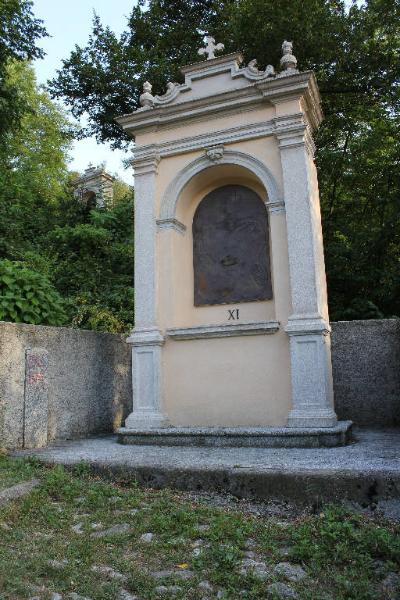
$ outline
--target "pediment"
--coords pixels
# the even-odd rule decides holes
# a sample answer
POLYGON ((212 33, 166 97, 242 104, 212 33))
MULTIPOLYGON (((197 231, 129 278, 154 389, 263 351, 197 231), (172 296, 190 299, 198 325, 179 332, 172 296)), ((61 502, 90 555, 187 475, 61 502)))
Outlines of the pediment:
POLYGON ((239 52, 205 61, 187 66, 181 70, 185 77, 184 84, 169 83, 165 95, 154 97, 154 106, 169 105, 212 96, 230 91, 242 89, 257 81, 264 81, 272 77, 276 77, 274 68, 269 64, 265 70, 258 70, 255 60, 250 62, 246 67, 242 68, 243 58, 239 52))
POLYGON ((162 95, 153 95, 151 83, 145 81, 140 99, 141 107, 132 113, 119 117, 115 120, 127 131, 133 135, 139 129, 162 125, 169 126, 174 122, 191 118, 201 118, 212 113, 220 113, 225 110, 241 109, 262 102, 275 102, 280 98, 295 96, 307 96, 306 103, 316 115, 312 128, 321 120, 319 105, 319 95, 314 75, 310 72, 299 72, 296 67, 296 58, 291 54, 292 44, 285 41, 282 47, 284 53, 281 59, 281 70, 277 73, 272 65, 268 65, 264 68, 259 68, 254 58, 244 67, 241 53, 235 53, 214 57, 183 67, 184 83, 180 84, 172 82, 168 82, 166 92, 162 95))

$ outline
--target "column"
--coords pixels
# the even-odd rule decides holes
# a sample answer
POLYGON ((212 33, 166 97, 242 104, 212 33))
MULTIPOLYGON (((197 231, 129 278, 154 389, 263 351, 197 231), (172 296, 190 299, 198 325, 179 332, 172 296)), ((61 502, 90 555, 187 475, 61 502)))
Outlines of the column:
POLYGON ((133 411, 126 420, 125 425, 126 429, 145 429, 161 427, 166 424, 166 419, 162 412, 161 399, 161 355, 164 338, 157 325, 157 314, 156 279, 157 275, 156 254, 156 230, 155 197, 157 168, 159 160, 158 155, 151 155, 134 162, 135 172, 135 255, 134 259, 135 271, 135 327, 127 340, 132 346, 133 411))
POLYGON ((287 228, 292 311, 285 329, 290 339, 292 394, 292 409, 288 418, 288 427, 330 427, 336 424, 337 418, 333 408, 333 394, 330 345, 330 330, 327 303, 326 284, 318 188, 316 171, 313 159, 313 142, 306 126, 302 120, 291 127, 285 126, 281 131, 277 127, 277 136, 279 143, 282 165, 287 228))

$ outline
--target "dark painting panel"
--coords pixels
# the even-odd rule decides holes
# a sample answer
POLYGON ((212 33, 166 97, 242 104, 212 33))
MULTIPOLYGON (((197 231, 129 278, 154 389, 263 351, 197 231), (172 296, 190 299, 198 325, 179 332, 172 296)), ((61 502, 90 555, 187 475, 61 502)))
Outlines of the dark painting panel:
POLYGON ((194 298, 195 306, 235 303, 271 299, 272 293, 270 266, 268 217, 265 205, 253 190, 240 185, 229 185, 214 190, 201 201, 194 216, 193 225, 194 298))

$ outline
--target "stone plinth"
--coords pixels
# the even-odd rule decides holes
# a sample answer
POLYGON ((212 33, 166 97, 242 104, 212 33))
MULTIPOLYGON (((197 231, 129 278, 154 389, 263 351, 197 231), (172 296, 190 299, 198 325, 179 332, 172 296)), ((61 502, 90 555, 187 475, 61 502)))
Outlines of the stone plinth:
POLYGON ((132 445, 138 445, 212 447, 248 447, 271 448, 313 448, 342 446, 347 444, 351 439, 352 421, 340 421, 334 427, 290 428, 286 427, 278 428, 175 428, 168 427, 164 428, 143 430, 139 429, 121 428, 118 433, 118 440, 121 444, 132 445))

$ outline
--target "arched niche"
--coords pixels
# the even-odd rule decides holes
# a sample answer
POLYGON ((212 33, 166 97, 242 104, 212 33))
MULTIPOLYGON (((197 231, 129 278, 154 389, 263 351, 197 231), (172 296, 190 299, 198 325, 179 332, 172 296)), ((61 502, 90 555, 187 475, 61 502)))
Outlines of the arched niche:
POLYGON ((228 304, 272 299, 270 263, 268 214, 264 203, 256 192, 247 186, 230 184, 214 189, 202 199, 194 214, 192 228, 193 242, 194 306, 228 304))
POLYGON ((224 152, 223 156, 218 160, 217 164, 213 164, 207 156, 201 156, 191 162, 178 172, 167 187, 161 200, 158 223, 161 228, 173 228, 184 231, 186 225, 185 220, 185 214, 187 206, 197 194, 200 189, 205 193, 216 187, 231 183, 236 183, 246 185, 257 191, 265 202, 269 210, 282 210, 284 206, 282 193, 275 178, 267 166, 256 158, 239 151, 230 150, 224 152))
POLYGON ((159 284, 160 298, 165 322, 172 323, 176 326, 191 324, 201 325, 209 323, 218 323, 229 308, 236 307, 236 303, 226 301, 225 305, 221 304, 196 305, 194 295, 193 240, 193 221, 197 208, 205 197, 214 190, 229 185, 244 186, 256 194, 261 205, 267 207, 268 223, 268 249, 270 260, 270 289, 274 290, 274 297, 270 292, 264 300, 246 300, 240 313, 246 321, 262 321, 276 318, 275 303, 275 296, 284 284, 286 290, 288 272, 281 260, 276 261, 277 256, 282 257, 286 255, 286 246, 285 235, 281 230, 284 225, 284 219, 271 219, 268 208, 271 201, 269 193, 258 176, 247 168, 241 165, 222 163, 215 164, 208 160, 205 167, 191 177, 182 188, 176 199, 174 214, 174 220, 159 225, 158 250, 161 263, 159 284), (178 220, 179 228, 175 226, 178 220))

